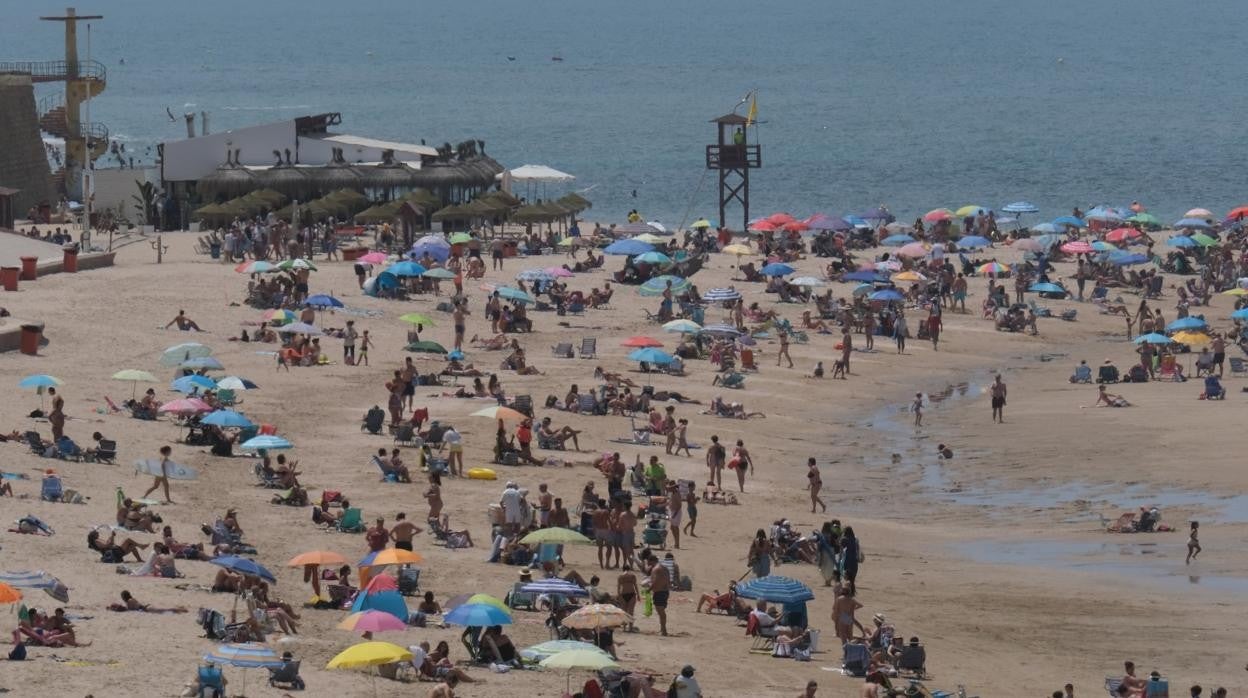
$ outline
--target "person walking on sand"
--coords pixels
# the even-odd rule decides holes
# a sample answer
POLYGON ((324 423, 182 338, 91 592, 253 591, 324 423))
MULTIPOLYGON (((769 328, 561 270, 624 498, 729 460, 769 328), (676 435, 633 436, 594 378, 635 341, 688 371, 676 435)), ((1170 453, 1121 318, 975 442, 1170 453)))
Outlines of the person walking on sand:
POLYGON ((351 365, 355 365, 356 343, 359 334, 354 325, 354 320, 347 320, 345 328, 342 335, 344 364, 351 365))
POLYGON ((1188 564, 1196 558, 1202 550, 1198 540, 1198 531, 1199 525, 1198 521, 1191 521, 1189 539, 1187 543, 1187 556, 1184 564, 1188 564))
POLYGON ((819 496, 822 485, 821 475, 814 457, 808 458, 808 487, 812 506, 811 513, 815 513, 815 505, 817 504, 823 512, 826 512, 826 505, 819 496))
POLYGON ((779 333, 780 348, 778 353, 777 366, 780 366, 782 360, 788 360, 788 368, 793 368, 794 364, 789 353, 790 340, 787 332, 781 330, 779 333))
POLYGON ((735 470, 739 485, 739 491, 743 493, 747 467, 749 469, 751 477, 754 473, 754 467, 753 462, 748 450, 744 446, 743 440, 738 439, 734 448, 732 458, 728 461, 727 466, 731 469, 735 470))
MULTIPOLYGON (((842 353, 841 360, 844 370, 847 375, 850 371, 850 359, 853 348, 853 336, 847 328, 842 334, 841 349, 842 353)), ((864 330, 867 334, 866 347, 869 351, 873 347, 872 332, 871 328, 866 327, 866 323, 864 323, 864 330)))
POLYGON ((923 403, 923 397, 922 393, 916 393, 914 401, 911 406, 911 409, 914 414, 914 427, 922 427, 923 403))
POLYGON ((697 537, 695 531, 697 516, 697 504, 699 497, 691 486, 685 494, 685 501, 687 510, 687 514, 689 518, 688 522, 684 525, 683 530, 686 534, 692 537, 697 537))
POLYGON ((894 338, 896 342, 898 354, 904 354, 908 329, 904 315, 899 310, 894 322, 894 338))
POLYGON ((993 421, 997 423, 1004 423, 1003 411, 1006 404, 1007 387, 999 373, 991 387, 991 404, 993 421))
POLYGON ((670 595, 671 580, 669 570, 665 565, 656 563, 650 569, 649 586, 652 597, 652 602, 659 619, 661 636, 668 636, 667 623, 667 608, 670 595))
POLYGON ((144 498, 162 486, 165 497, 165 503, 169 504, 173 504, 170 494, 168 476, 167 470, 172 450, 170 446, 167 445, 160 448, 160 474, 156 475, 153 483, 143 495, 144 498))
POLYGON ((466 307, 466 302, 460 301, 455 304, 453 314, 453 318, 455 335, 454 346, 455 350, 462 350, 462 345, 466 327, 466 316, 470 314, 466 307))
POLYGON ((359 357, 356 365, 369 366, 368 353, 369 348, 373 346, 368 330, 364 330, 360 338, 359 357))
POLYGON ((718 435, 711 435, 712 445, 707 448, 706 461, 707 466, 710 471, 710 480, 715 482, 716 486, 722 488, 722 471, 725 465, 726 459, 726 451, 724 446, 720 444, 718 435))

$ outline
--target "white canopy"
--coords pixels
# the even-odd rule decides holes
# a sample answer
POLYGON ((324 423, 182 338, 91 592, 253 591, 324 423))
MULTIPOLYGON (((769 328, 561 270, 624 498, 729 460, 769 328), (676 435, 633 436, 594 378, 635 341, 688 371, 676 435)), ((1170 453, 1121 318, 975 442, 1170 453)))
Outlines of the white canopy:
POLYGON ((527 164, 511 170, 506 173, 499 173, 495 178, 499 180, 503 180, 503 174, 509 174, 512 181, 559 182, 570 181, 576 178, 572 175, 544 165, 531 165, 527 164))

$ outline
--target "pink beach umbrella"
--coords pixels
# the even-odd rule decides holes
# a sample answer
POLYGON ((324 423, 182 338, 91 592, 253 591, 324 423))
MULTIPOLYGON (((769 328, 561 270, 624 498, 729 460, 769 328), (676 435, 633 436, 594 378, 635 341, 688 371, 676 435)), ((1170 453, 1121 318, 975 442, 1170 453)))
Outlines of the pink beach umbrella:
POLYGON ((1207 209, 1203 208, 1194 208, 1189 210, 1184 214, 1184 218, 1210 219, 1214 217, 1213 213, 1207 209))
POLYGON ((551 276, 557 278, 569 278, 574 276, 573 272, 561 266, 551 266, 553 267, 548 267, 542 270, 551 276))
POLYGON ((954 213, 947 209, 936 209, 924 214, 923 219, 924 221, 933 223, 952 219, 954 217, 954 213))
POLYGON ((1065 243, 1059 247, 1061 250, 1069 254, 1085 254, 1092 253, 1094 249, 1090 242, 1080 240, 1065 243))
POLYGON ((777 230, 780 226, 765 218, 764 220, 753 222, 748 225, 748 229, 752 231, 763 232, 771 232, 777 230))
POLYGON ((930 247, 921 242, 915 242, 906 244, 897 250, 897 255, 914 258, 926 257, 930 252, 930 247))
POLYGON ((407 629, 406 623, 390 613, 374 610, 365 610, 365 611, 349 614, 337 627, 359 633, 373 633, 393 631, 402 631, 407 629))
POLYGON ((765 220, 774 226, 779 227, 795 221, 794 217, 787 213, 779 212, 770 215, 765 220))
POLYGON ((1109 242, 1119 242, 1140 237, 1141 233, 1137 230, 1133 228, 1116 228, 1105 235, 1105 240, 1109 242))
POLYGON ((164 413, 181 414, 190 414, 212 412, 213 408, 203 401, 197 398, 184 398, 165 403, 158 408, 158 412, 164 413))
POLYGON ((367 264, 380 264, 384 263, 388 260, 388 256, 385 253, 373 251, 365 254, 356 259, 360 262, 367 264))
POLYGON ((365 588, 366 593, 374 593, 382 591, 394 591, 398 589, 397 581, 393 576, 383 573, 370 578, 368 583, 365 588))

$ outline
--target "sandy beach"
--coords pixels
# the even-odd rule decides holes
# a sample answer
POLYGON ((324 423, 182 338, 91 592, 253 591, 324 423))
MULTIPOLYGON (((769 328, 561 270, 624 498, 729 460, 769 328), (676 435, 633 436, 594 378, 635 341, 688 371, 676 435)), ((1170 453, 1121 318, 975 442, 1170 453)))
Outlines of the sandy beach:
MULTIPOLYGON (((707 361, 688 361, 686 377, 643 376, 620 341, 647 334, 674 348, 676 338, 645 318, 659 303, 618 285, 609 309, 564 316, 533 311, 534 333, 517 336, 542 376, 496 370, 504 354, 465 347, 469 362, 499 377, 509 395, 532 394, 536 413, 577 429, 583 452, 540 451, 568 463, 541 467, 490 465, 495 422, 469 415, 492 401, 450 397, 454 387, 419 387, 413 403, 464 434, 464 466, 498 469, 498 481, 445 478, 441 488, 452 527, 469 529, 477 547, 451 551, 420 534, 421 586, 441 601, 468 591, 504 595, 519 568, 485 562, 490 538, 486 511, 512 479, 534 494, 543 482, 572 509, 587 481, 605 492, 605 480, 589 463, 603 452, 619 450, 625 462, 659 453, 670 476, 705 482, 704 450, 687 457, 608 441, 629 434, 629 418, 572 414, 542 408, 545 397, 595 385, 596 366, 707 402, 719 395, 767 416, 740 421, 700 414, 705 405, 676 405, 694 443, 743 440, 757 462, 737 505, 701 504, 696 538, 682 536, 675 557, 694 591, 673 593, 666 638, 653 617, 637 619, 640 632, 616 634, 622 667, 655 674, 662 691, 684 664, 695 665, 704 696, 796 696, 812 678, 823 696, 857 696, 862 680, 843 676, 831 620, 832 594, 812 564, 787 564, 772 569, 815 589, 809 615, 822 640, 810 663, 752 653, 743 628, 726 616, 694 613, 699 596, 742 576, 753 532, 785 517, 804 534, 835 518, 855 528, 866 555, 858 578, 859 622, 877 613, 927 647, 928 687, 986 697, 1045 696, 1071 682, 1079 696, 1102 695, 1106 676, 1121 676, 1124 659, 1168 675, 1173 696, 1191 685, 1245 687, 1241 638, 1248 587, 1248 481, 1232 450, 1244 380, 1226 371, 1227 400, 1200 401, 1201 381, 1112 386, 1134 406, 1124 409, 1095 408, 1097 386, 1067 382, 1081 359, 1094 368, 1108 358, 1124 369, 1137 360, 1121 319, 1074 300, 1040 302, 1055 309, 1078 308, 1075 322, 1043 317, 1037 335, 998 332, 979 312, 985 284, 973 277, 965 314, 946 311, 940 347, 912 338, 903 356, 883 337, 872 352, 854 351, 849 380, 808 378, 817 360, 831 370, 840 333, 792 343, 793 369, 777 367, 778 341, 760 341, 744 391, 711 386, 715 371, 707 361), (1156 504, 1173 533, 1109 534, 1104 521, 1156 504), (805 462, 817 458, 828 513, 809 514, 805 462), (553 358, 550 346, 597 336, 597 360, 553 358), (991 421, 988 387, 999 372, 1010 389, 1003 425, 991 421), (1183 563, 1190 520, 1199 520, 1203 553, 1190 565, 1183 563), (915 428, 908 406, 917 392, 926 395, 923 427, 915 428), (937 444, 949 445, 955 457, 938 459, 937 444)), ((173 504, 153 507, 181 542, 208 542, 199 529, 233 507, 258 560, 278 576, 273 591, 300 611, 299 634, 269 645, 301 658, 308 695, 424 695, 436 684, 372 681, 363 672, 325 670, 328 660, 360 638, 336 627, 344 612, 298 608, 312 592, 286 561, 304 550, 333 550, 354 561, 368 552, 362 535, 328 533, 311 522, 310 509, 269 504, 274 491, 256 486, 251 457, 219 458, 179 442, 180 428, 167 419, 143 422, 107 408, 130 397, 131 385, 109 379, 120 369, 147 369, 166 382, 173 372, 157 362, 165 347, 192 340, 209 345, 227 370, 256 382, 238 409, 291 440, 308 491, 342 490, 369 520, 402 512, 423 525, 426 483, 382 484, 369 457, 393 439, 361 432, 360 418, 372 405, 386 406, 385 382, 409 355, 424 372, 441 368, 442 359, 405 353, 404 312, 423 312, 438 320, 421 337, 451 346, 454 322, 431 295, 402 303, 363 296, 349 263, 317 260, 310 291, 339 297, 353 313, 326 313, 320 323, 340 328, 349 317, 374 339, 369 366, 343 365, 339 340, 321 339, 332 365, 275 371, 274 346, 228 341, 262 312, 243 304, 248 277, 193 251, 194 235, 171 234, 162 265, 146 243, 122 248, 113 268, 47 276, 0 297, 13 316, 47 323, 41 355, 0 354, 6 398, 0 405, 0 432, 50 431, 48 421, 28 418, 41 397, 15 386, 27 374, 52 374, 63 381, 68 435, 85 445, 96 430, 119 443, 116 465, 42 459, 21 443, 0 444, 0 468, 31 478, 10 481, 18 498, 0 498, 6 524, 31 513, 55 528, 53 537, 0 532, 0 571, 44 569, 70 587, 68 604, 28 589, 25 602, 46 611, 61 606, 74 617, 81 648, 29 648, 32 661, 4 664, 0 684, 14 695, 178 696, 212 643, 195 623, 196 608, 231 612, 234 596, 204 591, 218 568, 204 561, 177 561, 184 579, 122 576, 85 546, 90 527, 114 522, 116 488, 138 497, 151 482, 131 465, 171 444, 174 460, 198 469, 199 480, 172 482, 173 504), (54 467, 87 501, 81 505, 39 501, 40 473, 54 467), (188 614, 113 613, 106 609, 124 589, 153 607, 188 607, 188 614), (181 308, 208 332, 162 330, 181 308)), ((560 696, 565 688, 564 672, 471 669, 457 697, 560 696)), ((700 289, 733 285, 746 297, 797 322, 804 306, 781 304, 759 284, 735 280, 737 256, 716 253, 694 279, 700 289)), ((414 628, 376 638, 404 646, 448 640, 453 660, 465 660, 459 628, 414 628)), ((520 648, 550 639, 544 613, 519 611, 507 632, 520 648)), ((567 547, 566 566, 614 591, 617 571, 599 571, 593 547, 567 547)), ((511 260, 485 280, 508 284, 521 269, 569 262, 561 256, 511 260)), ((470 281, 467 336, 490 334, 482 309, 487 294, 470 281)), ((1192 308, 1217 329, 1229 329, 1234 298, 1216 294, 1209 307, 1192 308)), ((605 268, 566 280, 573 291, 601 285, 623 260, 609 256, 605 268)), ((247 696, 281 696, 259 668, 246 671, 247 696)), ((1167 275, 1163 297, 1152 304, 1174 317, 1174 276, 1167 275)), ((821 276, 825 259, 795 261, 799 275, 821 276)), ((1022 254, 1005 247, 976 255, 1014 264, 1022 254)), ((232 695, 242 690, 243 671, 226 667, 232 695)), ((162 401, 178 397, 163 383, 152 386, 162 401)), ((142 544, 160 540, 152 534, 123 532, 142 544)), ((6 634, 18 624, 13 608, 5 608, 6 634)), ((833 283, 835 296, 847 296, 854 284, 833 283)), ((1069 277, 1074 266, 1062 261, 1055 276, 1069 277)), ((1140 298, 1112 289, 1134 308, 1140 298)), ((572 672, 574 690, 589 673, 572 672)), ((728 312, 707 309, 709 323, 728 312)))

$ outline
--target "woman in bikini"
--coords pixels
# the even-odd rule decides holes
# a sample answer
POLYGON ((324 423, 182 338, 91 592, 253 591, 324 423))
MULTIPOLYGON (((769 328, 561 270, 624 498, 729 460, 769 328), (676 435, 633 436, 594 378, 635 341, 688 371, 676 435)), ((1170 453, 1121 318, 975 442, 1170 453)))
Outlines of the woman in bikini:
POLYGON ((755 577, 764 577, 770 575, 771 561, 771 544, 764 530, 760 528, 751 543, 748 555, 748 562, 755 577))
POLYGON ((810 492, 810 497, 812 505, 811 513, 815 513, 815 505, 821 506, 822 511, 826 512, 826 505, 819 496, 822 485, 821 476, 814 457, 808 458, 808 488, 810 492))

